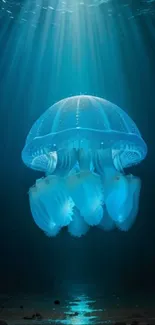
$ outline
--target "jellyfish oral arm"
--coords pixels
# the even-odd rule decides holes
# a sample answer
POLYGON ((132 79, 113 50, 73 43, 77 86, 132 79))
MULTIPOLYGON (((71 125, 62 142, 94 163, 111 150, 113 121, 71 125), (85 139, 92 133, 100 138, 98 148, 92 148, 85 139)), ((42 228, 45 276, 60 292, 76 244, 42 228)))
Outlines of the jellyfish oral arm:
POLYGON ((116 225, 119 229, 123 231, 127 231, 131 228, 135 221, 138 213, 139 207, 139 201, 141 185, 141 182, 139 178, 132 175, 128 175, 127 177, 129 186, 129 193, 126 201, 120 213, 122 215, 126 215, 126 218, 122 218, 123 220, 124 221, 118 220, 118 221, 116 224, 116 225))
POLYGON ((62 227, 66 226, 70 223, 72 219, 74 203, 68 192, 62 178, 50 175, 48 177, 37 180, 36 185, 31 188, 29 192, 29 196, 31 212, 35 222, 38 226, 40 228, 47 234, 51 236, 55 235, 62 227))
POLYGON ((84 219, 87 224, 91 226, 99 224, 99 223, 102 218, 103 214, 103 210, 102 206, 104 198, 101 179, 99 175, 96 174, 89 171, 84 171, 77 174, 74 174, 70 176, 66 179, 66 185, 69 192, 75 204, 75 205, 80 212, 80 214, 84 219))

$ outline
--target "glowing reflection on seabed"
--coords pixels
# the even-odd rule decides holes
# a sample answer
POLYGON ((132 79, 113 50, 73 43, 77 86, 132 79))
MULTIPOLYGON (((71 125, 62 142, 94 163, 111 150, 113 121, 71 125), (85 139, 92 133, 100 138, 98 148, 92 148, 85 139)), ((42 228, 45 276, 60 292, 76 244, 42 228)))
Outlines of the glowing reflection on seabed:
POLYGON ((68 311, 66 312, 65 313, 66 316, 64 320, 57 320, 57 323, 62 324, 66 324, 66 325, 70 324, 79 325, 94 324, 98 324, 100 323, 99 318, 100 320, 100 317, 96 315, 93 314, 104 311, 101 309, 96 309, 91 306, 96 302, 95 300, 91 300, 86 296, 82 295, 75 298, 73 301, 69 302, 67 307, 68 311))

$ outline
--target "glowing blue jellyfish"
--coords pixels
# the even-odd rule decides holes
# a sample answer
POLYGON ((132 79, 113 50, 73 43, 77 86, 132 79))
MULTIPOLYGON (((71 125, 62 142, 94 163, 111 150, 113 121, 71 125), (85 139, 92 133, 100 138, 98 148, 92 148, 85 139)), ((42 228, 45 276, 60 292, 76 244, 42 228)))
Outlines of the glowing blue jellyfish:
POLYGON ((45 177, 37 180, 35 185, 29 189, 30 208, 35 222, 48 236, 55 236, 59 232, 61 228, 67 226, 70 234, 80 237, 85 234, 91 226, 97 226, 106 231, 112 230, 115 227, 123 231, 129 230, 135 221, 138 212, 140 191, 141 183, 140 179, 132 175, 126 175, 124 170, 128 167, 140 163, 145 157, 147 153, 147 147, 137 127, 130 117, 121 109, 117 106, 103 99, 97 97, 81 95, 64 99, 50 107, 36 122, 31 129, 26 140, 25 146, 22 152, 22 158, 25 164, 32 169, 41 171, 45 173, 45 177))

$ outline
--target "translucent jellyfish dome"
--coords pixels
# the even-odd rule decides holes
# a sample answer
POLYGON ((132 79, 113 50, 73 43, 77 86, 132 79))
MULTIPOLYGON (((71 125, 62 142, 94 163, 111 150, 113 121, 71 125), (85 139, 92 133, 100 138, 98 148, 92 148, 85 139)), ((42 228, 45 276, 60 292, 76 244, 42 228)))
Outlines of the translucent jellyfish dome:
POLYGON ((67 98, 60 101, 48 109, 33 125, 27 137, 25 145, 22 153, 23 162, 30 168, 41 171, 45 173, 45 178, 36 181, 36 184, 31 188, 29 192, 31 212, 36 223, 44 232, 50 236, 56 235, 62 227, 68 227, 69 232, 73 235, 79 237, 87 232, 90 226, 97 226, 105 230, 111 230, 115 227, 125 231, 129 229, 132 225, 138 212, 139 196, 141 183, 139 179, 132 175, 125 175, 124 169, 133 165, 140 163, 145 157, 147 153, 147 147, 136 125, 128 115, 121 108, 106 100, 93 96, 81 95, 67 98))
POLYGON ((66 148, 70 153, 72 149, 84 149, 85 152, 90 151, 93 153, 100 149, 111 149, 114 160, 122 169, 138 163, 145 158, 147 152, 147 148, 136 125, 128 115, 119 107, 104 99, 92 96, 81 95, 64 99, 55 104, 46 111, 36 122, 31 129, 26 140, 26 143, 22 153, 22 158, 25 164, 31 168, 47 172, 56 162, 58 153, 66 148))

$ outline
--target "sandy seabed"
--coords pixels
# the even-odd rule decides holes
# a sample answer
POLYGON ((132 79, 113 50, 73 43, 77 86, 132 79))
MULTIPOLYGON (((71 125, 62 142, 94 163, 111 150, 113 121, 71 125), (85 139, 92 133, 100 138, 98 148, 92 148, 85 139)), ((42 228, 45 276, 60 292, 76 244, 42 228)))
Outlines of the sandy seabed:
POLYGON ((22 294, 18 295, 0 295, 0 319, 6 321, 8 325, 13 325, 44 324, 72 324, 76 325, 97 324, 103 324, 121 322, 128 324, 138 325, 145 324, 155 325, 155 305, 153 302, 151 305, 147 302, 142 305, 134 305, 134 303, 128 306, 122 303, 120 298, 116 295, 112 295, 111 303, 108 304, 103 296, 96 297, 92 297, 84 295, 75 295, 72 297, 55 297, 55 299, 49 295, 27 295, 22 294))

